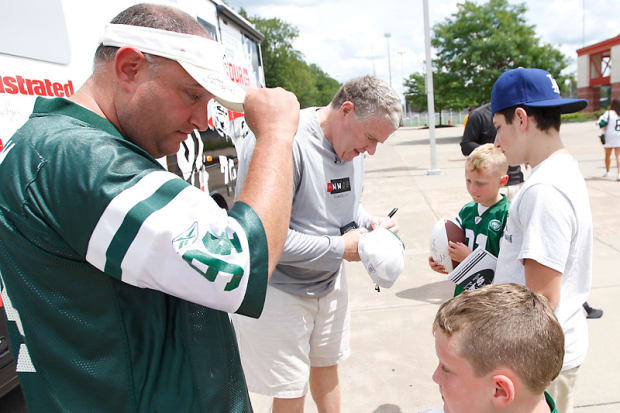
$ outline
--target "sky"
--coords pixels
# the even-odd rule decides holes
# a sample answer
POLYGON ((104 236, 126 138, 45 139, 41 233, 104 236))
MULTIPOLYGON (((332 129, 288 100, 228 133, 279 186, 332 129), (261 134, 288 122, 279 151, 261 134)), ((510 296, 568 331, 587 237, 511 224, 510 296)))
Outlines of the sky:
MULTIPOLYGON (((225 0, 229 5, 237 10, 242 7, 252 16, 277 17, 299 28, 299 36, 293 43, 294 47, 301 52, 308 63, 315 63, 331 76, 341 82, 361 75, 372 74, 389 82, 390 66, 392 85, 399 93, 403 92, 402 81, 404 76, 414 72, 423 72, 425 57, 423 0, 225 0), (388 61, 388 43, 390 52, 388 61)), ((576 73, 576 50, 620 34, 620 0, 508 0, 511 4, 526 3, 528 10, 524 18, 528 24, 535 25, 536 34, 542 41, 560 49, 570 60, 566 73, 576 73)), ((459 1, 449 0, 429 0, 429 12, 430 26, 454 17, 459 1)))

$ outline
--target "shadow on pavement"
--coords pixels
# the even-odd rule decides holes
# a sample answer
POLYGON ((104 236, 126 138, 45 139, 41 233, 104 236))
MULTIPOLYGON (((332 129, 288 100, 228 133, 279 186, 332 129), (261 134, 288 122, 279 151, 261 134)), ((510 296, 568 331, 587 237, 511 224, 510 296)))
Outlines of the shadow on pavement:
POLYGON ((604 177, 593 176, 589 177, 585 177, 584 180, 587 181, 615 181, 617 180, 613 177, 604 177))
POLYGON ((379 406, 372 412, 375 413, 402 413, 402 411, 400 407, 396 405, 390 404, 384 404, 379 406))
POLYGON ((408 289, 399 292, 395 294, 400 298, 410 299, 433 304, 440 304, 453 297, 454 285, 451 281, 446 280, 423 285, 419 287, 408 289))

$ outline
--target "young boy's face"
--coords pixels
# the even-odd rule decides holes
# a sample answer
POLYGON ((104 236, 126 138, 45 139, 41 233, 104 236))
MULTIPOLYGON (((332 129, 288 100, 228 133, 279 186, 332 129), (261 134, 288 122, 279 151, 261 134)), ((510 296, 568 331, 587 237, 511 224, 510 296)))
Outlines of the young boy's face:
POLYGON ((497 132, 495 139, 495 146, 501 148, 502 151, 506 156, 509 165, 519 165, 527 162, 526 155, 526 145, 522 137, 518 132, 520 122, 516 115, 511 123, 507 123, 504 115, 497 113, 493 117, 493 122, 497 132))
POLYGON ((507 175, 500 175, 493 167, 488 167, 481 170, 471 170, 466 167, 465 170, 466 184, 467 190, 474 201, 488 207, 496 203, 500 187, 506 184, 507 180, 507 175))
POLYGON ((491 402, 492 396, 495 390, 490 375, 480 377, 476 376, 472 367, 468 361, 460 356, 458 350, 460 333, 455 333, 450 337, 438 329, 435 333, 435 348, 439 363, 433 375, 433 379, 439 386, 444 405, 444 413, 483 413, 492 411, 493 406, 491 402))

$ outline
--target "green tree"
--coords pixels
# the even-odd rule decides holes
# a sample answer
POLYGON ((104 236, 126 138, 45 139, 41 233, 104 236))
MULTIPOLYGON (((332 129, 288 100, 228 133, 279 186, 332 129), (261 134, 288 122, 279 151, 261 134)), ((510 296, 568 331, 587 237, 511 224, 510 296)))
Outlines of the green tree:
POLYGON ((302 54, 293 47, 292 43, 299 33, 297 28, 278 18, 247 17, 247 13, 241 9, 241 14, 248 18, 265 37, 261 45, 266 87, 282 87, 294 93, 300 102, 301 107, 322 106, 330 102, 340 85, 336 80, 330 77, 316 65, 308 65, 303 59, 302 54))
MULTIPOLYGON (((454 74, 438 71, 433 71, 434 98, 434 110, 440 114, 439 124, 442 124, 441 111, 445 109, 454 108, 458 109, 465 106, 460 93, 453 93, 460 88, 460 81, 454 74)), ((414 73, 404 80, 406 103, 415 111, 421 112, 428 110, 426 86, 426 75, 422 73, 414 73)))
POLYGON ((433 27, 432 44, 436 52, 434 63, 438 72, 436 89, 441 90, 442 73, 450 73, 449 81, 453 83, 449 93, 458 95, 462 106, 453 108, 458 109, 471 105, 479 105, 489 101, 493 84, 500 74, 509 69, 520 67, 537 67, 549 71, 562 86, 566 78, 559 73, 568 66, 567 58, 551 45, 542 43, 536 35, 533 25, 528 25, 524 17, 527 9, 525 4, 510 5, 507 0, 490 0, 486 3, 479 5, 469 0, 457 5, 457 11, 451 17, 433 27))
POLYGON ((317 91, 316 102, 315 106, 325 106, 329 104, 341 85, 338 81, 332 78, 319 67, 315 64, 310 64, 309 69, 313 75, 315 84, 317 91))

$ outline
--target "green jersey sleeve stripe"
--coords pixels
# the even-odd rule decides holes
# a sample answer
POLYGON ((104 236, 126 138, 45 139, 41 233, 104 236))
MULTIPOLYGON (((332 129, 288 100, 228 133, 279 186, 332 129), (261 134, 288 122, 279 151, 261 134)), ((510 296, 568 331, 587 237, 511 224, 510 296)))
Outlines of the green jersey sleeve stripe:
POLYGON ((164 207, 177 195, 189 185, 181 179, 172 179, 164 184, 148 198, 137 204, 127 213, 120 227, 114 236, 106 252, 106 257, 105 272, 120 279, 122 275, 121 264, 126 253, 143 223, 151 214, 164 207))
POLYGON ((101 216, 90 238, 86 257, 87 261, 103 272, 106 264, 106 254, 111 243, 127 214, 135 205, 149 197, 164 184, 173 179, 179 179, 174 174, 163 171, 155 171, 145 175, 137 182, 127 187, 114 197, 108 204, 105 210, 101 216))
POLYGON ((268 246, 264 228, 260 219, 256 213, 248 204, 241 202, 236 202, 228 213, 233 218, 241 225, 247 237, 248 245, 251 246, 250 261, 250 272, 245 296, 236 313, 258 318, 262 312, 265 300, 268 277, 268 246))

